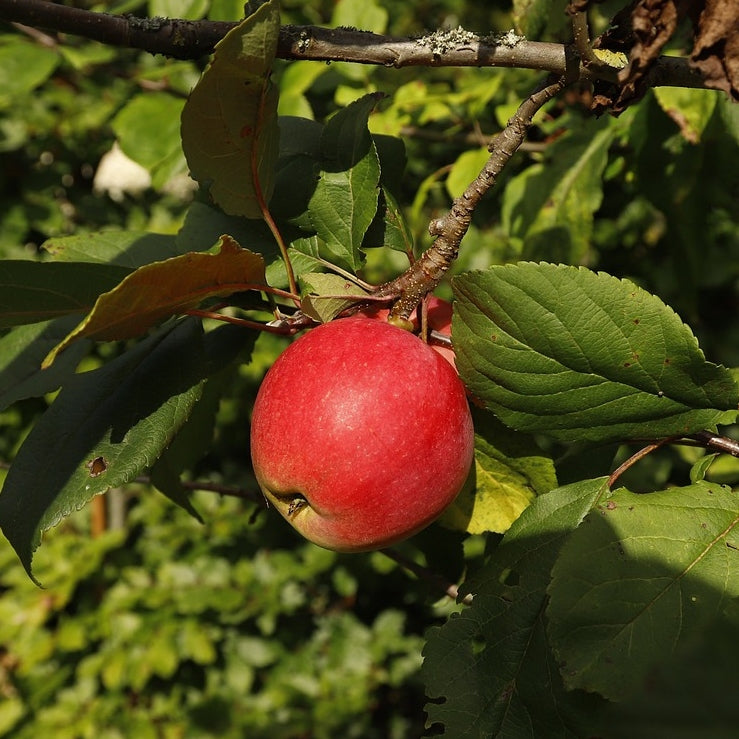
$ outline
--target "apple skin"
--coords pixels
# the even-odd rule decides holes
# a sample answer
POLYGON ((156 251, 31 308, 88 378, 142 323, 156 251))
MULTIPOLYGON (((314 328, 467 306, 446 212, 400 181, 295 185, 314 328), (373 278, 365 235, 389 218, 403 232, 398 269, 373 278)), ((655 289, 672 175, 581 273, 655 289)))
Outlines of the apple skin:
POLYGON ((454 499, 466 480, 473 458, 474 432, 464 385, 447 361, 412 334, 385 322, 360 316, 338 319, 313 329, 291 344, 268 371, 255 400, 251 430, 251 456, 257 480, 268 501, 307 539, 325 548, 347 553, 382 548, 408 537, 430 524, 454 499))
MULTIPOLYGON (((429 327, 434 330, 447 336, 451 336, 451 327, 453 307, 451 303, 436 296, 432 295, 427 298, 427 315, 429 327)), ((359 314, 373 319, 386 321, 390 311, 386 308, 374 308, 370 306, 361 310, 359 314)), ((442 356, 456 369, 455 353, 452 348, 438 344, 431 343, 431 348, 442 356)), ((411 315, 411 320, 416 330, 420 329, 420 322, 417 309, 411 315)))

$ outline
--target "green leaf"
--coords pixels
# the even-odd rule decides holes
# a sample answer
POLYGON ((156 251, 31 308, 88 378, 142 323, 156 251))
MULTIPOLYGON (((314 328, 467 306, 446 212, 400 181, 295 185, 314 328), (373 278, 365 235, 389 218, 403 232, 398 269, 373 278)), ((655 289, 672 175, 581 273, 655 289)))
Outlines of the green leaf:
POLYGON ((715 90, 657 87, 653 91, 660 106, 675 122, 679 127, 684 138, 691 143, 696 144, 701 140, 703 134, 713 115, 720 94, 715 90))
POLYGON ((629 282, 581 268, 543 264, 523 263, 463 274, 452 281, 456 298, 453 334, 459 372, 472 393, 509 426, 521 431, 542 432, 565 441, 599 441, 684 435, 716 424, 734 422, 739 391, 730 371, 706 361, 691 330, 656 297, 629 282))
POLYGON ((51 321, 17 327, 0 339, 0 412, 19 400, 31 397, 38 397, 55 390, 74 373, 78 363, 89 347, 89 342, 81 342, 75 346, 74 350, 67 353, 52 367, 46 370, 41 370, 41 363, 49 351, 77 324, 76 317, 65 317, 51 321))
POLYGON ((382 186, 379 195, 377 212, 373 221, 365 234, 362 248, 385 247, 408 254, 412 254, 414 241, 413 236, 404 216, 402 209, 388 188, 382 186))
POLYGON ((0 40, 0 109, 5 109, 19 102, 19 98, 29 93, 44 82, 52 74, 60 59, 59 55, 54 51, 29 40, 4 35, 0 40))
POLYGON ((606 501, 601 501, 568 540, 552 572, 548 615, 550 636, 557 656, 564 666, 564 677, 568 687, 595 691, 612 700, 620 700, 631 694, 654 666, 664 661, 676 649, 721 615, 727 603, 739 596, 739 499, 730 489, 701 481, 688 487, 638 495, 621 489, 606 501))
POLYGON ((486 147, 468 150, 464 152, 456 159, 451 168, 445 182, 446 191, 452 199, 460 196, 470 184, 478 176, 490 157, 490 153, 486 147))
POLYGON ((158 17, 198 20, 204 16, 210 4, 208 0, 149 0, 149 7, 148 11, 151 16, 158 17))
POLYGON ((330 260, 355 272, 362 264, 360 249, 364 237, 377 212, 380 172, 379 158, 367 126, 369 116, 381 95, 371 93, 341 110, 326 124, 321 137, 322 162, 317 183, 309 203, 310 220, 330 260))
POLYGON ((0 525, 30 576, 33 551, 40 545, 42 533, 99 494, 128 482, 157 459, 185 421, 200 394, 207 366, 201 327, 197 320, 185 320, 172 329, 162 330, 136 345, 133 349, 97 370, 76 375, 66 383, 51 406, 35 425, 21 447, 8 473, 0 498, 0 525))
POLYGON ((203 183, 210 183, 210 196, 228 214, 256 218, 262 218, 262 207, 271 197, 274 181, 274 169, 278 154, 277 93, 270 80, 271 68, 275 57, 280 21, 278 0, 268 0, 254 13, 233 29, 216 45, 212 61, 193 90, 182 112, 182 143, 186 158, 194 178, 203 183))
POLYGON ((120 266, 83 263, 45 263, 20 260, 1 260, 0 265, 0 328, 43 321, 73 313, 83 313, 89 311, 100 294, 110 289, 130 274, 131 270, 120 266))
POLYGON ((602 202, 603 192, 602 174, 608 159, 608 150, 615 135, 616 127, 605 120, 591 122, 552 145, 547 152, 547 161, 527 168, 507 184, 504 192, 502 218, 503 229, 513 237, 524 240, 523 256, 531 259, 570 262, 581 262, 589 250, 593 224, 593 215, 602 202))
POLYGON ((204 338, 204 351, 208 364, 208 377, 200 397, 185 423, 151 469, 150 477, 153 485, 167 497, 201 522, 201 517, 190 501, 190 494, 180 480, 185 471, 193 470, 197 462, 205 455, 212 445, 216 421, 222 397, 237 371, 240 363, 247 364, 258 333, 238 326, 225 324, 206 334, 204 338))
POLYGON ((133 269, 148 263, 174 256, 181 252, 177 248, 176 237, 166 234, 130 231, 104 231, 61 237, 55 237, 44 242, 43 249, 53 256, 55 261, 74 262, 93 262, 119 265, 133 269))
POLYGON ((261 256, 241 248, 230 236, 222 236, 219 251, 212 253, 191 253, 143 266, 133 272, 112 290, 100 296, 88 316, 61 342, 48 354, 43 366, 50 366, 58 354, 73 342, 82 337, 105 341, 118 340, 139 336, 157 323, 170 316, 183 313, 194 308, 207 298, 228 296, 234 293, 265 285, 264 261, 261 256))
POLYGON ((331 27, 351 27, 380 34, 385 33, 388 19, 388 11, 382 7, 374 0, 366 0, 360 4, 353 0, 338 0, 334 7, 331 20, 331 27))
POLYGON ((551 570, 563 544, 607 489, 606 478, 576 483, 537 497, 512 525, 484 568, 465 589, 475 594, 471 605, 449 619, 445 625, 431 631, 424 652, 423 674, 427 694, 432 701, 426 705, 429 724, 442 723, 448 736, 485 739, 492 736, 538 737, 547 736, 583 736, 581 723, 587 720, 591 704, 585 695, 565 692, 561 677, 548 647, 543 616, 551 570))
POLYGON ((475 460, 474 471, 464 488, 455 500, 445 511, 440 520, 444 526, 474 534, 489 532, 504 533, 536 496, 550 491, 558 485, 552 460, 543 453, 530 436, 513 432, 504 426, 488 413, 475 413, 475 460))
POLYGON ((183 168, 180 140, 180 119, 184 104, 182 100, 168 93, 148 91, 132 98, 118 113, 111 122, 122 151, 133 160, 148 170, 152 176, 155 186, 161 186, 178 170, 183 168))
POLYGON ((366 292, 356 284, 337 274, 323 273, 309 273, 301 275, 301 281, 306 292, 301 302, 302 312, 320 322, 327 322, 333 319, 343 310, 358 301, 344 296, 353 296, 359 297, 366 296, 366 292))
POLYGON ((566 0, 526 0, 513 0, 513 18, 517 32, 523 34, 531 40, 539 40, 543 34, 549 22, 554 18, 564 18, 565 12, 566 0))
POLYGON ((739 627, 734 619, 722 618, 714 620, 696 636, 678 645, 674 654, 654 668, 628 700, 608 705, 600 722, 601 730, 593 732, 593 736, 606 736, 610 739, 652 739, 659 736, 674 739, 693 739, 697 737, 710 737, 714 739, 733 739, 739 720, 739 705, 736 700, 739 689, 739 672, 735 669, 739 656, 739 627))

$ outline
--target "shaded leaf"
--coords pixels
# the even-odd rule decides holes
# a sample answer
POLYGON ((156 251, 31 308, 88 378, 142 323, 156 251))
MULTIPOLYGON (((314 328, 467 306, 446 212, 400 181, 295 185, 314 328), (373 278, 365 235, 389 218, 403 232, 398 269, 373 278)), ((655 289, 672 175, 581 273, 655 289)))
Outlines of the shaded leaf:
POLYGON ((44 242, 43 249, 53 256, 55 261, 72 262, 91 262, 113 264, 135 268, 154 261, 164 259, 179 254, 176 237, 171 235, 131 231, 105 231, 61 237, 55 237, 44 242))
POLYGON ((558 486, 553 463, 528 435, 512 432, 488 413, 476 413, 475 418, 475 458, 474 473, 454 502, 446 509, 440 520, 443 525, 473 534, 488 532, 504 533, 537 495, 546 493, 558 486))
POLYGON ((120 266, 83 263, 45 263, 22 260, 1 260, 0 265, 0 328, 43 321, 69 314, 89 311, 100 294, 110 289, 130 274, 131 270, 120 266))
POLYGON ((4 34, 0 44, 0 108, 5 108, 18 103, 19 97, 25 95, 44 82, 52 73, 60 60, 59 55, 53 50, 33 42, 29 39, 23 39, 4 34))
POLYGON ((0 525, 30 576, 32 556, 44 532, 97 495, 129 481, 155 461, 186 420, 200 393, 207 366, 200 323, 191 319, 178 324, 174 329, 162 330, 136 345, 133 349, 97 370, 75 375, 64 386, 49 409, 35 425, 21 447, 7 475, 0 499, 0 525))
POLYGON ((248 363, 257 333, 234 325, 224 324, 206 334, 203 340, 208 376, 201 395, 185 423, 151 469, 150 477, 153 485, 168 498, 202 522, 201 517, 190 501, 190 493, 181 482, 182 474, 194 468, 196 464, 211 448, 220 401, 238 370, 239 363, 248 363))
POLYGON ((73 374, 78 363, 89 347, 88 342, 80 342, 52 367, 45 370, 41 370, 41 363, 47 354, 77 323, 77 317, 69 316, 52 321, 17 327, 0 339, 0 412, 19 400, 31 397, 38 397, 55 390, 69 377, 73 374))
POLYGON ((452 281, 456 298, 453 331, 459 371, 473 395, 483 401, 508 426, 530 432, 542 432, 566 441, 603 441, 629 437, 648 438, 686 434, 715 424, 734 422, 739 395, 736 383, 728 369, 707 362, 692 332, 667 305, 628 281, 574 267, 523 263, 463 274, 452 281))
POLYGON ((301 302, 302 311, 307 315, 321 322, 327 322, 334 318, 343 310, 358 301, 343 296, 354 296, 361 297, 367 294, 362 288, 338 274, 322 273, 309 273, 301 275, 301 282, 304 286, 306 293, 301 302))
POLYGON ((442 627, 431 630, 424 652, 423 674, 427 694, 432 701, 426 705, 429 725, 442 722, 447 736, 487 739, 492 736, 539 737, 546 736, 583 737, 582 724, 588 721, 593 700, 577 692, 567 693, 548 645, 543 617, 551 571, 563 544, 607 490, 606 479, 582 481, 537 497, 512 525, 484 568, 465 588, 475 594, 472 604, 448 620, 442 627))
POLYGON ((680 643, 673 654, 653 669, 645 681, 635 683, 633 695, 628 700, 609 704, 600 723, 601 729, 593 734, 611 739, 651 739, 660 736, 676 739, 694 739, 699 736, 714 739, 734 739, 739 721, 739 705, 736 700, 739 689, 739 672, 735 669, 739 656, 739 627, 735 621, 727 618, 717 618, 693 637, 680 643))
POLYGON ((725 605, 739 596, 739 499, 729 488, 700 481, 688 487, 637 495, 620 488, 606 501, 601 501, 567 542, 553 570, 549 593, 549 632, 557 657, 565 665, 563 673, 568 687, 595 691, 615 701, 628 697, 654 666, 662 663, 680 645, 722 614, 725 605))
POLYGON ((194 179, 209 185, 211 198, 228 214, 256 218, 262 218, 262 207, 271 197, 274 181, 274 169, 278 154, 277 93, 269 78, 275 55, 280 21, 278 0, 268 0, 229 33, 216 45, 212 61, 191 93, 182 113, 182 146, 194 179))
POLYGON ((46 358, 44 365, 49 366, 60 352, 77 339, 85 337, 101 340, 117 340, 139 336, 161 320, 194 308, 207 298, 227 296, 237 292, 260 287, 265 285, 264 262, 262 256, 241 248, 230 236, 222 236, 219 251, 211 253, 191 253, 143 266, 131 274, 112 290, 100 296, 90 313, 46 358))

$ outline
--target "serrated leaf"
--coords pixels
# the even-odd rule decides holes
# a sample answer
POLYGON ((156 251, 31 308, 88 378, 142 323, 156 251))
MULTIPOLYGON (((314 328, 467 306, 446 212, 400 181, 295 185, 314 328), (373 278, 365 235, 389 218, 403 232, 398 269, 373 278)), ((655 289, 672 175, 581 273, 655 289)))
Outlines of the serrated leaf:
POLYGON ((463 274, 452 281, 456 298, 453 331, 458 370, 473 395, 485 403, 505 424, 518 430, 544 433, 565 441, 601 441, 629 438, 653 438, 687 434, 715 424, 734 422, 739 395, 738 387, 729 370, 706 361, 692 332, 667 305, 630 282, 580 268, 542 264, 523 263, 463 274))
POLYGON ((360 249, 364 237, 377 212, 380 172, 379 160, 374 143, 367 127, 368 118, 381 95, 371 94, 363 97, 338 112, 325 126, 321 138, 322 162, 318 173, 319 179, 308 204, 310 220, 325 250, 326 256, 333 262, 354 271, 358 270, 362 263, 360 249))
POLYGON ((270 81, 271 68, 275 57, 280 21, 278 0, 268 0, 229 33, 216 45, 212 61, 191 93, 182 113, 182 143, 186 158, 194 178, 203 183, 210 183, 210 196, 228 214, 256 218, 262 218, 262 205, 268 203, 274 186, 274 169, 278 154, 277 91, 270 81))
POLYGON ((301 302, 302 311, 307 315, 321 322, 327 322, 333 319, 343 310, 358 301, 344 297, 354 295, 358 297, 367 295, 366 291, 351 281, 337 274, 325 273, 308 273, 301 275, 301 282, 306 290, 301 302))
POLYGON ((207 452, 212 444, 217 414, 223 394, 237 372, 240 363, 247 364, 258 332, 246 330, 239 326, 225 324, 205 335, 203 342, 209 375, 202 392, 187 420, 153 466, 150 473, 151 482, 158 490, 201 522, 201 517, 191 502, 190 493, 182 483, 181 477, 185 471, 193 469, 195 465, 207 452))
POLYGON ((119 265, 133 269, 153 261, 160 260, 179 254, 176 237, 172 235, 130 231, 105 231, 61 237, 54 237, 43 243, 43 249, 54 257, 56 262, 92 262, 119 265))
POLYGON ((730 489, 704 481, 687 487, 637 495, 620 488, 606 501, 601 501, 567 541, 552 572, 548 610, 549 633, 559 660, 565 665, 563 673, 567 687, 595 691, 612 700, 624 700, 654 667, 669 657, 675 649, 721 615, 726 604, 739 596, 739 499, 730 489))
POLYGON ((265 285, 264 261, 262 256, 240 247, 230 236, 222 236, 218 250, 212 253, 193 252, 159 262, 148 264, 134 271, 112 290, 100 296, 88 316, 53 349, 44 361, 44 366, 50 366, 57 355, 73 342, 83 337, 99 340, 119 340, 139 336, 161 320, 194 308, 207 298, 227 296, 237 292, 265 285))
POLYGON ((52 321, 17 327, 0 339, 0 412, 19 400, 31 397, 38 397, 55 390, 69 377, 73 374, 78 363, 88 348, 87 342, 79 342, 74 351, 70 351, 52 367, 46 370, 41 370, 41 363, 47 354, 77 323, 76 317, 70 316, 52 321))
POLYGON ((607 482, 604 478, 576 483, 537 497, 513 524, 484 568, 466 588, 474 594, 472 604, 439 628, 431 631, 425 648, 422 673, 431 702, 426 705, 429 725, 442 722, 447 736, 487 739, 492 736, 538 737, 547 736, 575 737, 584 735, 581 730, 591 705, 586 696, 566 692, 547 643, 543 616, 551 570, 563 544, 594 505, 607 492, 607 482))
POLYGON ((64 386, 51 406, 35 425, 21 447, 7 475, 0 497, 0 525, 30 576, 32 556, 44 532, 97 495, 129 481, 155 461, 185 421, 199 396, 208 365, 199 322, 190 318, 169 330, 162 330, 136 345, 133 349, 97 370, 75 375, 64 386))
POLYGON ((475 417, 475 466, 473 475, 455 500, 445 511, 439 522, 450 528, 474 534, 489 532, 504 533, 537 495, 546 493, 558 486, 553 461, 543 453, 530 436, 513 432, 495 420, 491 415, 478 413, 475 417))
POLYGON ((608 150, 615 135, 615 126, 604 120, 594 121, 552 145, 546 162, 529 167, 507 183, 503 199, 502 218, 503 228, 510 236, 523 241, 523 253, 526 258, 551 261, 578 262, 583 260, 590 246, 594 214, 602 202, 603 192, 602 173, 608 161, 608 150))
POLYGON ((100 294, 112 288, 132 271, 122 266, 81 263, 45 263, 20 260, 1 260, 0 265, 0 328, 43 321, 73 313, 88 312, 100 294))

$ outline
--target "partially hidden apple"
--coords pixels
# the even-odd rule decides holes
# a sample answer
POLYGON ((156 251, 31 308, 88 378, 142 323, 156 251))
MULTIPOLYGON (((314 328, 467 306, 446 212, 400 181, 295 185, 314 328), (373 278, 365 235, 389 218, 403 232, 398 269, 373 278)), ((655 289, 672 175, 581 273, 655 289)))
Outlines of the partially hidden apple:
MULTIPOLYGON (((427 317, 429 328, 447 336, 451 336, 452 304, 436 296, 432 295, 427 298, 427 317)), ((370 306, 361 310, 359 314, 378 320, 387 320, 390 311, 386 308, 375 308, 370 306)), ((453 349, 445 345, 431 343, 430 346, 456 368, 455 353, 453 349)), ((416 330, 420 329, 420 321, 418 317, 418 309, 412 313, 410 318, 416 330)))
POLYGON ((306 538, 325 548, 347 552, 381 548, 408 537, 427 526, 453 501, 466 479, 473 459, 474 431, 464 386, 450 364, 413 334, 382 321, 358 316, 334 320, 309 331, 286 349, 266 374, 254 404, 251 428, 251 456, 257 480, 268 501, 306 538))

